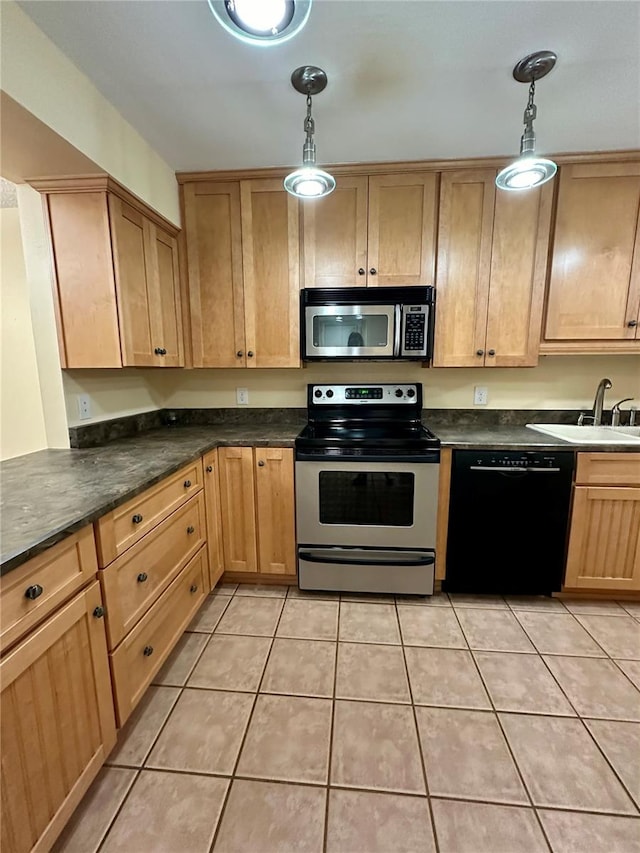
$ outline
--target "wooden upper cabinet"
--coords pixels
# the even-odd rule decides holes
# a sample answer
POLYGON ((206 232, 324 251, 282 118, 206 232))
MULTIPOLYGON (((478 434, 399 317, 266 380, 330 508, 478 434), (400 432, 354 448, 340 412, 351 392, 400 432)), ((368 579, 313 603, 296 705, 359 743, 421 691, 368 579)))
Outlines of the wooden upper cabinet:
POLYGON ((437 297, 434 366, 531 366, 537 364, 541 324, 553 194, 553 184, 520 193, 497 191, 495 185, 496 172, 492 169, 443 173, 441 181, 440 212, 437 275, 437 297))
POLYGON ((598 163, 561 166, 559 190, 544 339, 552 342, 589 341, 640 341, 639 323, 640 317, 640 162, 632 163, 598 163))
POLYGON ((279 179, 241 181, 242 249, 244 284, 246 367, 300 367, 299 323, 299 202, 284 190, 279 179))
POLYGON ((281 181, 273 179, 257 180, 221 183, 206 181, 193 181, 183 185, 193 359, 195 367, 299 367, 299 203, 283 189, 281 181))
POLYGON ((242 246, 239 183, 196 182, 183 185, 190 310, 194 367, 234 367, 247 365, 244 350, 244 305, 242 263, 242 246))
POLYGON ((404 174, 338 177, 336 190, 326 198, 302 202, 303 233, 304 287, 322 287, 404 285, 425 285, 433 283, 437 213, 437 173, 416 172, 404 174))
POLYGON ((365 176, 339 178, 335 190, 327 198, 306 200, 301 203, 303 224, 304 268, 304 283, 306 287, 322 287, 326 288, 364 286, 367 282, 367 204, 368 180, 365 176))
POLYGON ((106 176, 92 178, 54 179, 33 182, 33 186, 43 193, 50 232, 55 285, 55 305, 62 367, 73 368, 140 366, 180 366, 184 364, 176 228, 130 194, 119 184, 106 176))

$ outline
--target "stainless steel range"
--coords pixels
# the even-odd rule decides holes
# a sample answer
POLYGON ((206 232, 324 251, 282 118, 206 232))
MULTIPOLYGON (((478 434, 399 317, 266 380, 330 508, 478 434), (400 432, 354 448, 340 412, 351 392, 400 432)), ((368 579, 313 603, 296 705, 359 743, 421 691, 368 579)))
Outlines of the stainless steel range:
POLYGON ((308 385, 308 423, 296 440, 296 494, 299 585, 301 589, 424 594, 433 593, 440 447, 439 439, 421 424, 422 388, 420 383, 353 385, 308 385))

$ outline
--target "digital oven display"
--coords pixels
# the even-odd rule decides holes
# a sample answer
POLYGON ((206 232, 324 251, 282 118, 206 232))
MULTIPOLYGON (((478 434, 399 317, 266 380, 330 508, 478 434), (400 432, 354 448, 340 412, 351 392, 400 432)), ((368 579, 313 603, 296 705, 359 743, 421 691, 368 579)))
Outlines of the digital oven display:
POLYGON ((383 395, 382 387, 360 387, 358 388, 346 388, 345 395, 346 399, 382 399, 383 395))

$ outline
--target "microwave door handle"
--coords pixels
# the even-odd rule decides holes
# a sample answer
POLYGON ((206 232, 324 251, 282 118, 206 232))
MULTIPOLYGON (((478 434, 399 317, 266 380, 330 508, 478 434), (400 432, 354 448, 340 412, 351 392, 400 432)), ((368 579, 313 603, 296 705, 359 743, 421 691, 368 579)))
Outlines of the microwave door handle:
POLYGON ((401 337, 402 315, 402 309, 401 305, 397 304, 394 307, 394 346, 393 357, 399 358, 401 354, 401 337))

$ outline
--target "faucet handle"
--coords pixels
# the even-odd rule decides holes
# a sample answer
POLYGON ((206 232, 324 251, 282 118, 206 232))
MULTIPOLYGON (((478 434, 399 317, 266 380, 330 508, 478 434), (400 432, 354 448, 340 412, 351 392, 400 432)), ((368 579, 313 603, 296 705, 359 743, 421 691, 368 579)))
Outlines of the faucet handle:
POLYGON ((577 423, 578 427, 584 425, 586 419, 594 423, 595 419, 594 415, 589 415, 583 412, 580 412, 577 423))
POLYGON ((624 398, 612 406, 611 426, 618 426, 620 422, 620 418, 621 412, 620 406, 625 402, 633 400, 635 398, 624 398))

